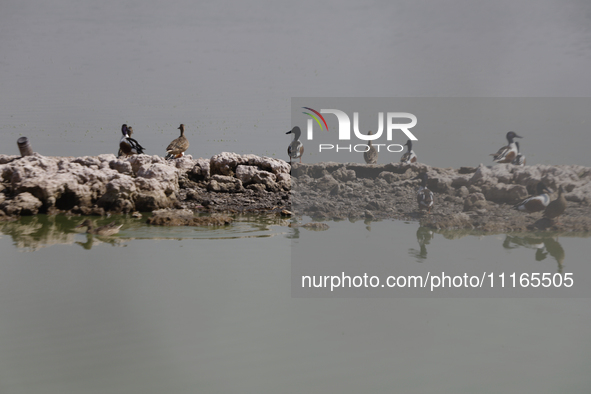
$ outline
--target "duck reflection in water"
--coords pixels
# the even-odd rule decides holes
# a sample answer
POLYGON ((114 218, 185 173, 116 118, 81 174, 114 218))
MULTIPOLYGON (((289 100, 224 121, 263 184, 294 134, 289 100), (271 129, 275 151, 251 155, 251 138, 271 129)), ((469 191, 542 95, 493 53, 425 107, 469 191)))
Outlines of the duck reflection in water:
POLYGON ((503 247, 507 249, 515 249, 521 247, 536 249, 535 256, 536 261, 542 261, 546 259, 548 255, 549 255, 555 259, 557 263, 557 272, 562 274, 565 255, 565 251, 557 239, 547 236, 542 237, 528 236, 523 236, 523 237, 507 235, 503 243, 503 247))
POLYGON ((409 248, 409 255, 415 257, 417 262, 423 262, 427 257, 427 250, 426 245, 428 245, 433 238, 434 234, 433 231, 426 227, 418 227, 416 234, 417 240, 419 244, 419 251, 413 248, 409 248))

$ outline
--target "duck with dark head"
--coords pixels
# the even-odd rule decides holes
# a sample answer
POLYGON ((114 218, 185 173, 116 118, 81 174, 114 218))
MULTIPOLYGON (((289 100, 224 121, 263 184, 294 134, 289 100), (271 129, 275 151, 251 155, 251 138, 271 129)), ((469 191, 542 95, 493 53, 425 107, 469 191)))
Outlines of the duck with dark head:
POLYGON ((301 158, 304 152, 304 147, 302 143, 299 139, 301 135, 301 131, 299 127, 295 126, 289 131, 285 134, 294 134, 294 138, 289 145, 287 150, 291 165, 292 159, 299 159, 301 164, 301 158))
POLYGON ((429 214, 434 204, 434 196, 432 191, 428 189, 427 185, 428 177, 427 173, 423 172, 418 175, 412 180, 420 179, 421 183, 417 192, 417 202, 420 210, 427 210, 429 214))
POLYGON ((417 156, 415 153, 412 149, 412 142, 410 139, 403 145, 407 147, 407 152, 401 157, 400 162, 404 164, 408 164, 415 163, 417 160, 417 156))
POLYGON ((135 139, 131 138, 133 131, 132 127, 129 127, 125 124, 123 124, 121 130, 122 136, 120 140, 118 156, 127 156, 135 154, 142 154, 145 149, 135 139))
POLYGON ((511 131, 506 134, 506 138, 509 143, 505 146, 501 147, 496 153, 489 155, 493 156, 493 161, 497 163, 511 163, 517 156, 519 152, 518 146, 514 140, 516 138, 524 138, 511 131))

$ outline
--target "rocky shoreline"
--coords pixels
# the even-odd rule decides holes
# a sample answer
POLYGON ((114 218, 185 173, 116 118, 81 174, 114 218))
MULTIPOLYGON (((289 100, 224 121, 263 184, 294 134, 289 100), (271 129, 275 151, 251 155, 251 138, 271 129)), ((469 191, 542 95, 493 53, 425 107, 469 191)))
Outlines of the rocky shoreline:
POLYGON ((392 163, 381 165, 366 165, 355 163, 320 163, 316 164, 294 164, 292 171, 293 178, 292 201, 294 212, 320 220, 368 220, 391 219, 420 221, 421 225, 434 229, 474 229, 486 232, 571 231, 591 231, 591 168, 576 165, 562 166, 537 165, 521 167, 508 164, 500 164, 492 166, 464 167, 457 169, 432 167, 422 164, 410 164, 392 163), (568 204, 566 212, 556 221, 544 219, 541 212, 530 214, 515 210, 511 207, 534 193, 540 180, 555 191, 561 186, 565 187, 568 204), (431 214, 419 212, 416 197, 419 181, 411 179, 421 172, 426 172, 429 178, 428 186, 435 194, 435 205, 431 214))
POLYGON ((280 159, 224 152, 207 159, 194 159, 190 156, 168 161, 159 156, 137 155, 126 158, 118 158, 111 154, 81 157, 47 157, 36 154, 24 157, 0 155, 0 220, 41 213, 56 214, 103 215, 109 213, 151 212, 164 209, 182 209, 200 213, 285 213, 290 210, 297 216, 309 216, 316 220, 368 220, 393 219, 419 221, 424 226, 436 229, 475 229, 492 232, 553 230, 558 231, 591 231, 591 168, 574 165, 566 166, 537 165, 521 167, 505 164, 454 169, 443 169, 420 164, 400 164, 368 165, 353 163, 290 164, 280 159), (541 213, 529 214, 510 209, 514 205, 535 192, 535 187, 540 180, 555 191, 562 185, 566 191, 567 209, 558 221, 543 219, 541 213), (435 193, 435 207, 430 215, 417 210, 416 195, 419 181, 411 179, 421 172, 426 172, 429 177, 428 187, 435 193))
POLYGON ((60 213, 90 215, 102 215, 109 213, 151 212, 163 209, 189 209, 206 212, 222 212, 235 213, 281 211, 288 208, 291 184, 290 165, 282 160, 252 155, 241 155, 225 152, 208 159, 194 159, 190 156, 168 161, 159 156, 137 155, 126 158, 118 158, 111 154, 105 154, 94 157, 45 157, 36 153, 25 157, 0 155, 0 217, 7 218, 40 213, 56 214, 60 213))

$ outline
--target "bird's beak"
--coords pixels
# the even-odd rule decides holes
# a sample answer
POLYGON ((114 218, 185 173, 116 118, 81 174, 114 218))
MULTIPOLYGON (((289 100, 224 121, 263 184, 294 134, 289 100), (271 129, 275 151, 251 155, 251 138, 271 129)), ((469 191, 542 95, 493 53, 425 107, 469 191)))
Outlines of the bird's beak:
POLYGON ((524 138, 522 136, 516 135, 515 134, 515 138, 524 138))
POLYGON ((286 133, 287 134, 289 134, 293 132, 291 130, 286 133))
POLYGON ((83 225, 81 224, 78 225, 74 227, 77 228, 83 227, 83 225))

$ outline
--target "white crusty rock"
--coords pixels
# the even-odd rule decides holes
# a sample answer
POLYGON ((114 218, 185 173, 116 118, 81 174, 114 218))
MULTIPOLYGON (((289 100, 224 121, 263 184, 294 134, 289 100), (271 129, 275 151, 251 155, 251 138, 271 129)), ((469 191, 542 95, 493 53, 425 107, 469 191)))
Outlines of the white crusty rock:
POLYGON ((223 152, 213 156, 210 160, 210 175, 221 175, 230 176, 234 175, 235 170, 238 165, 243 164, 247 161, 243 159, 241 155, 235 153, 229 152, 223 152))
POLYGON ((266 157, 262 157, 251 154, 244 155, 242 156, 238 154, 229 152, 223 152, 210 158, 210 173, 213 175, 217 174, 230 176, 234 175, 236 168, 240 165, 256 166, 262 170, 270 172, 276 175, 282 173, 290 173, 290 167, 288 163, 282 160, 266 157))
POLYGON ((243 191, 242 183, 239 179, 229 176, 217 175, 213 175, 208 186, 208 191, 219 192, 239 192, 243 191))
POLYGON ((2 205, 3 210, 9 215, 13 216, 18 215, 33 215, 37 214, 42 206, 42 202, 31 194, 27 192, 18 195, 12 200, 4 202, 2 205))
POLYGON ((210 177, 210 160, 200 158, 194 161, 194 166, 190 173, 192 177, 196 180, 208 180, 210 177))
POLYGON ((262 170, 257 167, 248 165, 239 165, 236 169, 236 178, 240 180, 244 186, 253 183, 262 184, 266 185, 276 181, 276 177, 273 173, 262 170))

